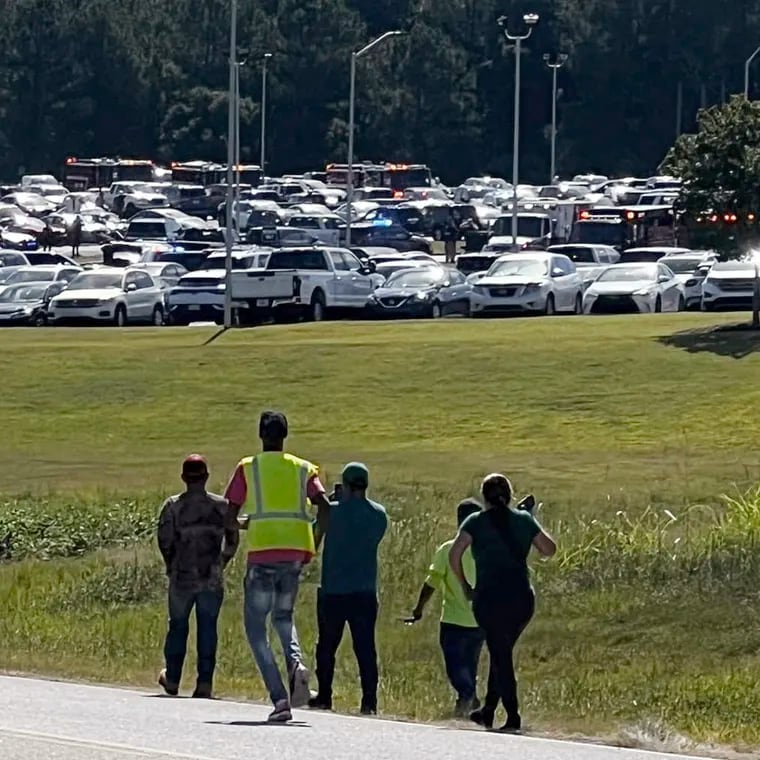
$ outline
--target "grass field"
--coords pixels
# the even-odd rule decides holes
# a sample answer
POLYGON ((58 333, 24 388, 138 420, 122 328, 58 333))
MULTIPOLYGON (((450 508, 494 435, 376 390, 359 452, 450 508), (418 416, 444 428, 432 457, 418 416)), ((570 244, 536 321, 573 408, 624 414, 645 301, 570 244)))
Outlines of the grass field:
MULTIPOLYGON (((220 488, 239 457, 255 452, 258 411, 266 406, 285 410, 292 424, 291 450, 321 463, 329 483, 348 459, 363 459, 372 469, 374 496, 386 504, 394 524, 383 548, 380 634, 383 712, 422 719, 444 718, 452 702, 440 666, 434 614, 411 630, 395 621, 412 606, 432 550, 453 532, 453 507, 490 470, 506 471, 520 492, 533 491, 545 505, 540 516, 558 538, 562 550, 555 562, 535 565, 540 609, 519 650, 526 719, 534 729, 614 735, 635 725, 663 727, 698 741, 759 746, 760 554, 760 430, 754 412, 760 404, 760 339, 747 332, 714 332, 713 325, 737 319, 693 314, 636 318, 330 324, 238 331, 204 347, 208 330, 32 330, 1 333, 3 440, 0 458, 0 668, 150 685, 158 671, 164 626, 163 579, 151 537, 156 510, 165 495, 178 489, 177 469, 184 454, 200 450, 209 457, 214 487, 220 488)), ((239 558, 232 571, 223 619, 218 688, 223 695, 264 696, 242 634, 239 558)), ((308 653, 314 646, 314 567, 308 572, 297 620, 308 653)), ((344 643, 338 677, 339 708, 357 708, 355 667, 344 643)))

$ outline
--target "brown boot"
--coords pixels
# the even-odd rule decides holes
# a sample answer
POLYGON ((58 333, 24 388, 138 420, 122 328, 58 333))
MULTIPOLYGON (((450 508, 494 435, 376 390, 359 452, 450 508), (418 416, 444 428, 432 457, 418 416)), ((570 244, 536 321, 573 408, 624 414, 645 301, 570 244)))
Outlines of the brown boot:
POLYGON ((167 673, 166 669, 162 669, 159 675, 158 679, 158 683, 164 690, 167 695, 172 696, 178 696, 179 684, 173 684, 168 681, 167 677, 167 673))

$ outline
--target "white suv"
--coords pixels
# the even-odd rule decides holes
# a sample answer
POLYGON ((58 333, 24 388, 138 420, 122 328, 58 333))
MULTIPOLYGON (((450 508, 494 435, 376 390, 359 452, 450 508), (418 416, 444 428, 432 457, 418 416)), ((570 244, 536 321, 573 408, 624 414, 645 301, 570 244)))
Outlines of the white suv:
POLYGON ((120 327, 137 322, 159 325, 163 324, 165 311, 164 291, 147 272, 137 269, 104 268, 83 272, 71 282, 66 290, 51 300, 48 312, 48 322, 55 325, 70 322, 82 322, 91 321, 109 323, 120 327))

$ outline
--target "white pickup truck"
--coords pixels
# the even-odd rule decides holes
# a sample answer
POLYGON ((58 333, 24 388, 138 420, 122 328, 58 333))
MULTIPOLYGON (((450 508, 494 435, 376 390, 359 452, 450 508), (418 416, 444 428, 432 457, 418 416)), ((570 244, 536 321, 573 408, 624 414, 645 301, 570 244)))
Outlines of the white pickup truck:
MULTIPOLYGON (((202 269, 185 274, 167 294, 167 320, 169 324, 186 326, 192 322, 212 321, 222 325, 224 316, 226 263, 226 254, 222 251, 210 255, 205 261, 202 269)), ((255 270, 259 271, 265 267, 270 254, 269 250, 252 251, 249 249, 240 251, 233 250, 232 259, 233 272, 255 270)))
POLYGON ((315 246, 313 247, 276 249, 271 253, 265 270, 232 271, 232 299, 242 322, 252 324, 271 318, 280 323, 303 318, 321 322, 331 310, 359 314, 366 306, 369 296, 383 281, 382 276, 375 274, 373 264, 364 265, 349 249, 315 246))

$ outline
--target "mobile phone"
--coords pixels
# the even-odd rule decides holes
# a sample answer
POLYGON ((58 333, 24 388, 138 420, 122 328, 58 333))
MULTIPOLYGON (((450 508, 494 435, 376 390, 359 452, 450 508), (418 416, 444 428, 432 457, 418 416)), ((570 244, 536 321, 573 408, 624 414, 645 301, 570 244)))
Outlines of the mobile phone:
POLYGON ((536 503, 535 498, 532 494, 529 494, 520 501, 517 505, 517 509, 529 512, 532 512, 535 507, 536 503))

